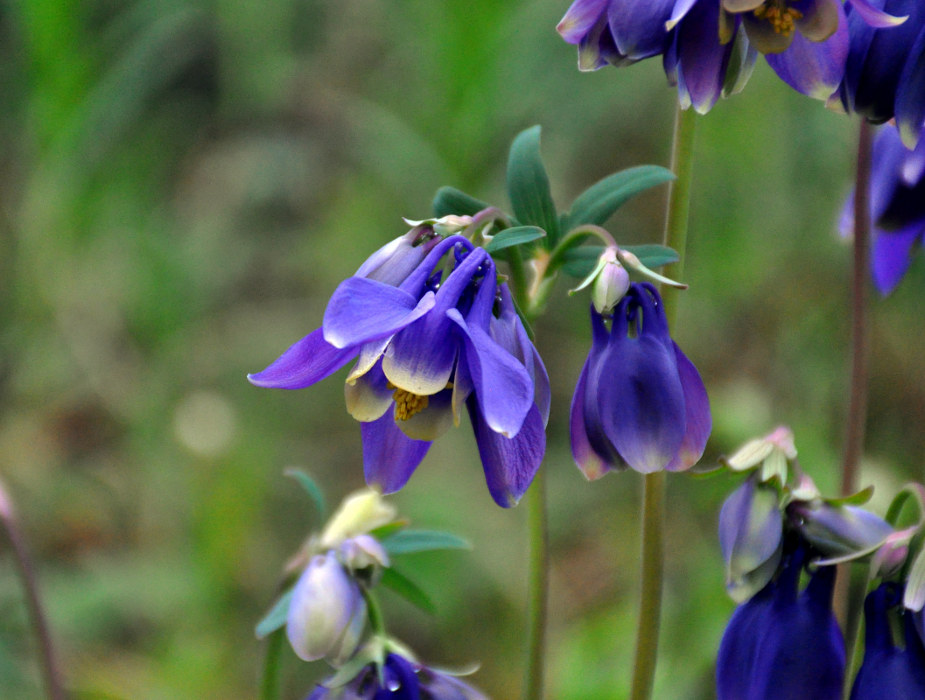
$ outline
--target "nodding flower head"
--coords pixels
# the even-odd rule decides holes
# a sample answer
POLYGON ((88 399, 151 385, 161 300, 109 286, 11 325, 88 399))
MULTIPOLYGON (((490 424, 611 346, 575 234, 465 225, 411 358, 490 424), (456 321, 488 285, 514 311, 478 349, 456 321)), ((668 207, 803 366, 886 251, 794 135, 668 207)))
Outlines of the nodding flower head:
POLYGON ((506 286, 498 283, 494 260, 459 234, 436 240, 418 232, 413 240, 403 240, 388 253, 378 252, 335 290, 326 308, 322 327, 300 340, 264 370, 248 377, 256 386, 291 389, 305 388, 333 373, 352 360, 357 360, 347 377, 345 393, 348 412, 361 423, 366 481, 388 494, 403 487, 435 439, 458 420, 463 406, 475 407, 481 422, 474 426, 492 495, 501 505, 511 505, 522 496, 534 475, 545 448, 544 422, 535 415, 548 397, 535 396, 535 387, 544 392, 545 373, 515 314, 507 313, 506 286), (515 330, 516 344, 503 344, 500 324, 515 330), (422 245, 427 252, 422 258, 417 251, 422 245))
POLYGON ((711 429, 709 402, 699 373, 670 337, 662 301, 655 287, 646 283, 634 283, 608 319, 591 307, 592 346, 578 381, 571 405, 570 430, 573 458, 586 477, 594 480, 610 470, 628 468, 647 473, 664 469, 675 471, 685 470, 697 462, 702 454, 711 429))

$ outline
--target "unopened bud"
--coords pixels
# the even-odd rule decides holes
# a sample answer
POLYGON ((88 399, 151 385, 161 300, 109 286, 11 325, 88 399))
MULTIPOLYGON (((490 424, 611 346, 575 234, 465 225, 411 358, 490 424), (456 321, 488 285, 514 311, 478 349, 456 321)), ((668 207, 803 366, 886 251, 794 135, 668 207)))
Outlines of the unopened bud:
POLYGON ((320 538, 320 546, 324 549, 336 547, 346 539, 367 533, 394 520, 396 516, 396 508, 384 500, 380 493, 372 489, 364 489, 348 496, 329 520, 320 538))

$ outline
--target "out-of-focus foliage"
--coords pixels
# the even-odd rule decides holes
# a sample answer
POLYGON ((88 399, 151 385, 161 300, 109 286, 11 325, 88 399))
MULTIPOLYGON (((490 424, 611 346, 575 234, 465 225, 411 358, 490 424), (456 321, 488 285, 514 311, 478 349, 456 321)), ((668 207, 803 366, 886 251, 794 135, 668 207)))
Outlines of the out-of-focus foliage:
MULTIPOLYGON (((255 696, 263 650, 252 629, 274 596, 280 567, 314 523, 305 498, 282 470, 299 465, 314 474, 333 502, 362 483, 359 428, 346 413, 337 380, 293 393, 258 390, 244 380, 319 323, 328 294, 375 248, 403 232, 402 216, 423 220, 438 186, 451 184, 484 200, 504 204, 504 168, 509 141, 524 127, 541 122, 554 196, 563 203, 609 172, 645 163, 666 164, 675 99, 657 62, 579 75, 573 50, 553 30, 569 3, 550 0, 340 0, 65 2, 0 3, 0 472, 19 505, 70 687, 81 698, 225 698, 255 696)), ((846 400, 848 247, 834 235, 836 212, 849 186, 854 138, 852 121, 792 92, 761 64, 746 91, 700 119, 686 292, 676 337, 700 370, 712 398, 715 430, 705 462, 782 422, 794 426, 804 467, 826 491, 835 483, 846 400)), ((628 692, 637 583, 639 478, 629 472, 588 485, 571 462, 567 442, 568 402, 589 342, 586 298, 566 298, 564 283, 536 335, 554 385, 548 456, 553 572, 549 696, 561 700, 623 697, 628 692)), ((389 624, 429 663, 451 667, 483 662, 475 682, 497 699, 516 696, 521 679, 526 557, 524 509, 499 510, 487 495, 469 431, 458 430, 437 442, 406 489, 394 499, 417 527, 456 531, 474 544, 474 551, 415 555, 421 582, 439 610, 432 619, 394 595, 384 599, 389 624)), ((713 657, 732 605, 726 598, 715 521, 728 481, 670 478, 666 606, 657 698, 711 698, 713 657)), ((915 430, 925 411, 925 372, 916 343, 924 334, 925 271, 918 264, 898 291, 875 309, 869 447, 863 475, 885 495, 908 477, 920 477, 925 433, 915 430)), ((40 697, 33 644, 11 560, 0 548, 0 684, 4 697, 40 697)), ((655 189, 626 206, 608 225, 621 244, 658 242, 664 193, 655 189)), ((323 672, 288 655, 283 669, 285 697, 300 697, 323 672)))

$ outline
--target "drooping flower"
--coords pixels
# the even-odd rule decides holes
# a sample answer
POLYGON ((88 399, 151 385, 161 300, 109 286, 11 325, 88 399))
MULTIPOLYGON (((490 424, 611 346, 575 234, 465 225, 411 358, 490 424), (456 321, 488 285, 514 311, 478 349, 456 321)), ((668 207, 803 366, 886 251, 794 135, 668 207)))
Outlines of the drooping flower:
POLYGON ((715 0, 653 0, 649 3, 630 0, 576 0, 556 28, 566 42, 578 45, 580 70, 596 70, 608 64, 620 66, 662 54, 669 83, 678 87, 680 103, 701 113, 707 112, 721 95, 737 91, 750 74, 756 55, 743 34, 738 32, 739 18, 732 18, 728 26, 720 28, 720 4, 715 0))
MULTIPOLYGON (((925 139, 920 139, 914 152, 905 147, 896 128, 890 124, 882 128, 874 141, 870 196, 871 217, 873 221, 871 267, 874 282, 881 294, 886 295, 894 290, 909 268, 914 250, 925 240, 925 139)), ((854 197, 852 193, 846 203, 841 225, 843 235, 849 235, 854 229, 854 197)))
POLYGON ((799 546, 786 557, 784 567, 777 578, 735 611, 725 632, 719 650, 716 674, 718 700, 799 700, 806 697, 821 700, 836 700, 840 698, 845 666, 844 642, 831 608, 835 574, 835 567, 820 567, 811 574, 810 583, 799 593, 799 581, 804 562, 804 549, 799 546))
POLYGON ((855 4, 847 13, 850 48, 843 82, 840 86, 838 94, 845 109, 862 115, 873 123, 883 123, 895 117, 903 142, 911 149, 918 143, 925 120, 925 5, 917 0, 881 0, 878 4, 886 15, 895 18, 892 22, 872 22, 860 5, 855 4), (904 16, 905 21, 895 26, 904 16))
POLYGON ((867 596, 864 607, 865 621, 865 641, 864 660, 852 687, 851 700, 891 700, 895 698, 925 698, 925 648, 909 611, 903 611, 905 644, 902 648, 895 644, 889 618, 890 610, 898 606, 901 598, 896 584, 884 583, 867 596))
POLYGON ((388 653, 379 670, 374 663, 362 667, 358 674, 343 685, 334 685, 331 680, 318 685, 306 700, 487 700, 483 694, 471 686, 452 676, 438 672, 407 659, 396 653, 388 653))
POLYGON ((366 604, 358 584, 349 574, 333 551, 313 557, 294 587, 288 611, 286 627, 287 636, 294 651, 302 659, 309 661, 327 658, 336 666, 344 662, 356 649, 366 621, 366 604))
POLYGON ((628 466, 639 472, 648 473, 664 469, 675 471, 685 470, 698 461, 709 437, 711 422, 708 397, 697 370, 670 337, 662 301, 655 287, 647 283, 634 283, 614 311, 608 328, 606 318, 591 307, 592 346, 578 381, 571 405, 570 429, 573 458, 588 479, 596 479, 610 470, 622 470, 628 466))
MULTIPOLYGON (((509 506, 523 495, 538 466, 545 444, 532 414, 543 399, 534 395, 534 380, 538 359, 524 332, 520 356, 497 341, 491 328, 502 321, 494 313, 496 301, 506 287, 498 285, 492 257, 462 236, 453 235, 435 243, 429 239, 427 255, 413 266, 407 262, 415 249, 399 246, 399 257, 382 249, 336 289, 326 309, 322 326, 295 344, 266 369, 247 378, 257 386, 291 389, 303 388, 325 378, 356 358, 345 387, 347 410, 361 423, 366 481, 388 493, 401 489, 425 455, 432 441, 458 420, 461 408, 470 398, 484 422, 474 427, 484 461, 487 448, 493 459, 484 462, 492 495, 500 505, 509 506), (529 431, 516 440, 525 424, 529 431)), ((516 317, 503 323, 522 328, 516 317)))
MULTIPOLYGON (((827 99, 841 82, 848 54, 848 22, 840 0, 655 0, 649 3, 632 0, 576 0, 557 28, 567 42, 579 45, 579 68, 592 71, 607 64, 625 65, 656 55, 664 55, 665 71, 670 83, 677 86, 681 105, 706 113, 720 97, 740 90, 750 75, 758 51, 763 53, 781 79, 799 92, 820 99, 827 99)), ((857 16, 877 27, 894 26, 898 20, 873 6, 868 0, 849 0, 857 16)))

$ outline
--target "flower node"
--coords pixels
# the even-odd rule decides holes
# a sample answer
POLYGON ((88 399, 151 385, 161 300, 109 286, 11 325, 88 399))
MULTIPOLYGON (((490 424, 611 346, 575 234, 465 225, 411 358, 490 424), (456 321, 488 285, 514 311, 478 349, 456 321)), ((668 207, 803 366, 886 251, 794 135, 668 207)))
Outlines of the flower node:
POLYGON ((767 0, 769 1, 754 10, 754 16, 759 19, 763 19, 770 23, 776 33, 788 36, 795 30, 795 21, 803 18, 803 13, 791 7, 787 7, 778 0, 767 0))

